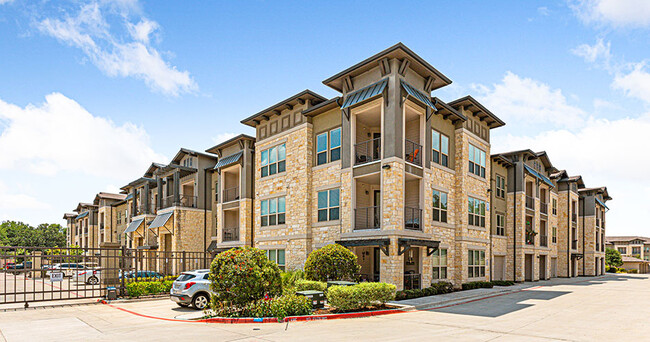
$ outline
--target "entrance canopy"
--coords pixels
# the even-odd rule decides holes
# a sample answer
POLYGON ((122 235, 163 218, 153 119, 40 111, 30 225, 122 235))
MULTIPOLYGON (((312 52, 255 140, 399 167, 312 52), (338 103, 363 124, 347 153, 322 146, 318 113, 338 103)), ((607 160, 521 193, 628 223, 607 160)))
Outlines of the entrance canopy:
POLYGON ((432 255, 439 247, 440 242, 438 241, 417 239, 405 238, 398 238, 398 255, 402 255, 407 251, 413 246, 421 246, 427 248, 427 256, 432 255))
POLYGON ((154 228, 165 227, 173 236, 173 231, 170 231, 164 226, 171 217, 173 215, 173 211, 169 211, 171 212, 167 212, 157 215, 151 223, 148 228, 150 229, 154 228))
POLYGON ((140 218, 142 219, 133 220, 127 227, 124 232, 124 234, 134 232, 141 226, 144 221, 144 218, 140 218))
POLYGON ((336 243, 341 245, 345 247, 355 247, 370 246, 379 247, 382 252, 387 256, 390 254, 388 248, 390 244, 390 238, 383 238, 381 239, 363 239, 345 240, 335 241, 336 243))

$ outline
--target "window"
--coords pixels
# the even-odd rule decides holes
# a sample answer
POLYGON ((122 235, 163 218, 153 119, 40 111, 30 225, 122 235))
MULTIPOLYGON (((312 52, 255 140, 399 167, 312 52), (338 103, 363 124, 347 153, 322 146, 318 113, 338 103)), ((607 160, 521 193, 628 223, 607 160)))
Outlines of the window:
POLYGON ((505 198, 505 178, 499 175, 496 175, 496 197, 503 198, 505 198))
POLYGON ((552 230, 552 243, 557 243, 557 227, 553 227, 552 230))
POLYGON ((319 222, 335 220, 339 220, 339 189, 332 189, 318 192, 318 220, 319 222))
POLYGON ((485 276, 485 251, 473 250, 468 250, 468 278, 483 277, 485 276))
POLYGON ((447 279, 447 249, 438 249, 432 254, 433 260, 433 280, 447 279))
POLYGON ((627 251, 626 247, 619 247, 616 249, 620 252, 618 253, 625 254, 627 253, 627 251))
POLYGON ((280 269, 280 270, 284 271, 285 269, 285 250, 283 249, 275 249, 273 250, 267 250, 267 256, 270 261, 276 262, 280 269))
POLYGON ((482 150, 475 146, 471 144, 469 146, 469 172, 481 177, 485 178, 486 153, 482 150))
POLYGON ((286 169, 286 144, 282 144, 263 151, 261 153, 261 177, 264 177, 278 173, 284 172, 286 169))
POLYGON ((632 254, 635 255, 640 255, 641 253, 641 247, 632 247, 632 254))
POLYGON ((557 215, 557 199, 553 198, 555 199, 552 199, 552 213, 553 215, 557 215))
POLYGON ((324 164, 328 162, 328 156, 329 158, 329 162, 340 160, 341 146, 341 128, 337 128, 318 135, 316 144, 317 146, 317 165, 324 164))
POLYGON ((503 236, 505 236, 505 215, 500 213, 497 213, 496 216, 496 235, 503 236))
POLYGON ((443 166, 448 167, 449 153, 449 138, 445 135, 433 129, 432 134, 432 147, 433 153, 432 158, 433 162, 437 163, 443 166))
POLYGON ((281 224, 285 224, 285 197, 278 197, 280 198, 275 198, 261 201, 261 226, 272 226, 281 224))
POLYGON ((468 225, 483 227, 485 227, 485 217, 486 205, 485 201, 476 199, 468 196, 468 225))
POLYGON ((433 220, 439 222, 447 222, 448 206, 448 194, 437 190, 433 190, 433 220))

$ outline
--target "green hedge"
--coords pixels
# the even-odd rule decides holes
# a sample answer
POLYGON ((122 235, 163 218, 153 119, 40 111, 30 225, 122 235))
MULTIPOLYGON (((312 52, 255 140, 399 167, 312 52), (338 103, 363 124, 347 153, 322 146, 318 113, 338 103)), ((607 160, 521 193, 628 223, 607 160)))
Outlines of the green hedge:
POLYGON ((452 283, 447 282, 435 282, 437 283, 432 283, 430 287, 422 289, 404 290, 396 292, 396 300, 403 300, 435 295, 449 293, 454 291, 452 283))
POLYGON ((312 290, 325 292, 327 288, 327 283, 318 281, 313 281, 301 279, 298 279, 295 283, 295 287, 296 291, 301 291, 312 290))
POLYGON ((491 281, 491 283, 495 286, 511 286, 515 284, 515 282, 513 281, 499 280, 491 281))
POLYGON ((173 281, 171 280, 166 280, 164 281, 154 281, 134 282, 130 282, 126 283, 127 296, 131 297, 136 297, 166 293, 169 293, 171 289, 173 281))
POLYGON ((258 318, 275 317, 281 320, 288 316, 311 315, 311 305, 310 300, 306 297, 293 294, 291 295, 285 295, 269 300, 260 300, 249 304, 240 312, 236 314, 239 317, 254 317, 258 318))
POLYGON ((353 311, 369 307, 373 305, 383 304, 386 302, 394 299, 396 289, 395 285, 384 283, 372 283, 368 282, 350 286, 334 286, 329 288, 327 292, 327 302, 338 311, 353 311))
POLYGON ((357 262, 357 256, 348 249, 338 244, 330 244, 313 251, 308 256, 304 268, 306 279, 318 281, 339 280, 354 280, 355 275, 359 273, 360 267, 357 262))
POLYGON ((635 274, 639 272, 638 271, 637 269, 631 269, 627 270, 627 273, 631 273, 635 274))
POLYGON ((462 290, 468 290, 482 288, 491 288, 494 286, 491 282, 481 281, 474 281, 476 282, 471 282, 462 284, 462 290))

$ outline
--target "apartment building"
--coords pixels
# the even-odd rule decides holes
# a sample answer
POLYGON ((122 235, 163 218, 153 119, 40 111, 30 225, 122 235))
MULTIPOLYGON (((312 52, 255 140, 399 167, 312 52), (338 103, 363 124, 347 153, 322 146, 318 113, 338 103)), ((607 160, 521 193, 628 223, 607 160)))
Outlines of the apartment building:
POLYGON ((622 256, 633 257, 646 261, 650 261, 650 238, 638 236, 607 236, 605 239, 606 248, 611 248, 619 251, 622 256))
POLYGON ((124 194, 125 246, 152 251, 209 251, 215 254, 235 246, 251 245, 262 249, 283 269, 302 269, 309 252, 335 242, 351 249, 358 257, 363 279, 393 283, 400 289, 419 288, 443 279, 457 286, 470 281, 501 279, 521 281, 598 274, 601 268, 605 202, 610 199, 605 188, 585 188, 581 176, 572 176, 554 167, 546 153, 524 150, 491 155, 491 131, 506 124, 470 95, 446 103, 431 93, 450 84, 451 80, 401 42, 322 81, 340 94, 330 99, 306 89, 240 121, 255 130, 255 136, 240 135, 201 152, 181 149, 169 165, 153 163, 143 176, 121 188, 124 194))
POLYGON ((69 246, 73 245, 77 245, 78 238, 75 225, 76 223, 76 218, 77 214, 73 213, 65 213, 63 218, 66 222, 66 245, 69 246))

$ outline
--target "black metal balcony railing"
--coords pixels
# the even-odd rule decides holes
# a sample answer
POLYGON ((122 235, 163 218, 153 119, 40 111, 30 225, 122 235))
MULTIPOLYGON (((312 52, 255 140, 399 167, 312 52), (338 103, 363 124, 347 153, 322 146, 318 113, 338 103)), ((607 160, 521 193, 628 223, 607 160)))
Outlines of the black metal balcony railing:
POLYGON ((535 239, 534 240, 535 233, 527 230, 525 236, 525 241, 526 245, 534 245, 535 239))
POLYGON ((572 221, 573 223, 577 223, 577 215, 576 213, 572 213, 572 221))
POLYGON ((596 251, 600 251, 600 244, 598 243, 596 243, 596 251))
POLYGON ((410 163, 420 166, 422 166, 422 146, 415 142, 405 138, 405 160, 410 163))
POLYGON ((374 207, 357 208, 354 210, 355 214, 355 230, 368 229, 375 229, 380 228, 380 206, 372 206, 374 207))
POLYGON ((540 233, 540 246, 545 247, 549 246, 548 245, 548 236, 546 235, 541 235, 540 233))
POLYGON ((170 196, 164 197, 162 200, 162 208, 168 208, 173 206, 174 204, 174 196, 172 195, 170 196))
POLYGON ((227 228, 223 228, 223 235, 222 239, 224 242, 231 241, 238 241, 239 239, 239 227, 231 227, 227 228))
POLYGON ((404 289, 407 290, 416 289, 420 289, 421 287, 421 274, 411 273, 407 273, 405 274, 404 275, 404 289))
POLYGON ((375 138, 370 140, 355 144, 355 165, 358 165, 375 161, 381 159, 381 138, 375 138))
POLYGON ((375 273, 373 274, 355 274, 355 276, 358 280, 360 282, 379 282, 380 280, 380 274, 375 273))
POLYGON ((540 202, 540 212, 543 214, 548 215, 548 203, 544 202, 540 202))
POLYGON ((571 248, 574 250, 578 249, 577 248, 578 240, 572 240, 571 248))
POLYGON ((103 231, 104 229, 104 223, 100 223, 99 225, 99 229, 103 231))
POLYGON ((601 220, 598 218, 596 220, 596 227, 600 227, 601 220))
POLYGON ((174 206, 178 206, 192 208, 197 208, 197 196, 181 195, 179 196, 178 203, 174 201, 174 195, 163 198, 162 204, 162 208, 168 208, 174 206))
POLYGON ((405 207, 404 220, 405 229, 414 230, 422 230, 421 220, 422 216, 422 209, 410 207, 405 207))
POLYGON ((239 188, 238 186, 226 189, 223 190, 223 203, 232 201, 237 200, 240 198, 239 192, 239 188))
POLYGON ((526 200, 525 204, 526 208, 535 210, 534 209, 534 198, 530 196, 526 195, 526 200))

